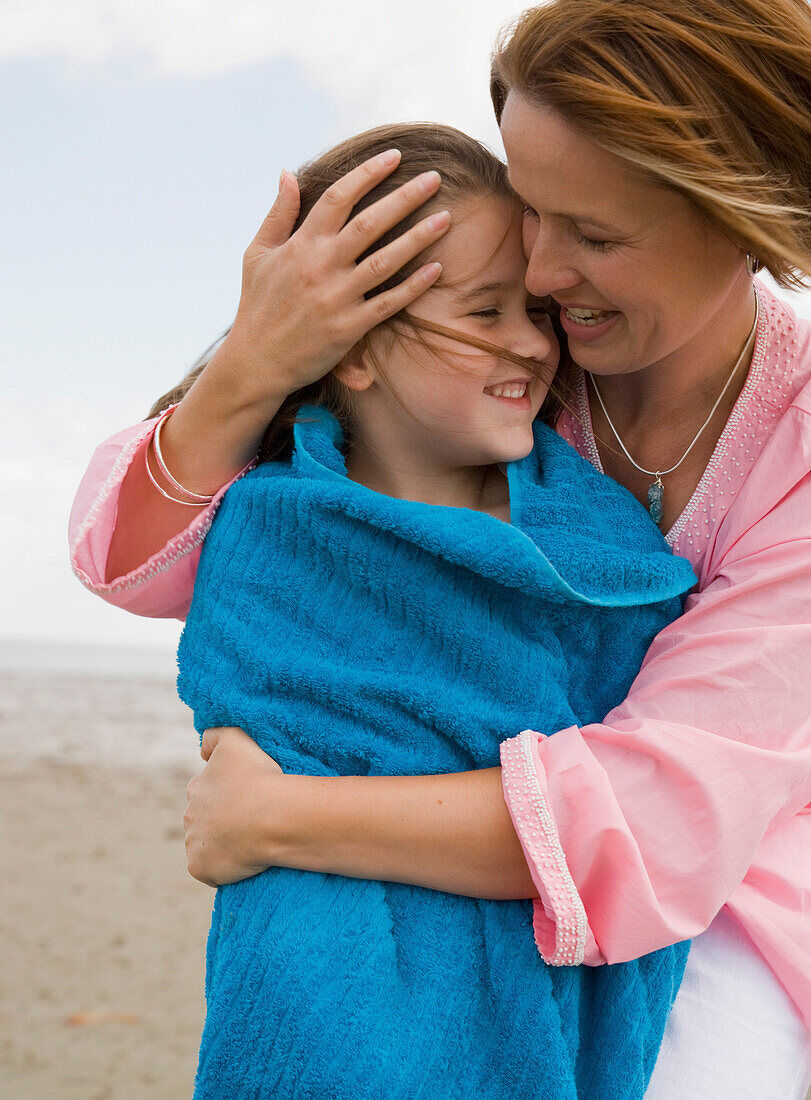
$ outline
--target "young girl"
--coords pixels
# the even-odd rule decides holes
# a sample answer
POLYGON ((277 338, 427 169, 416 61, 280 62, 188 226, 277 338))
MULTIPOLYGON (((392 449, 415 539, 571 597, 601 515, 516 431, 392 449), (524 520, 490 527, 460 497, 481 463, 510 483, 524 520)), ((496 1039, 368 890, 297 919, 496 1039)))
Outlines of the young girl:
MULTIPOLYGON (((519 209, 501 163, 474 140, 443 126, 385 127, 349 140, 300 172, 303 220, 327 187, 357 165, 395 145, 402 153, 401 167, 365 198, 366 207, 426 168, 439 168, 443 183, 433 206, 452 211, 453 227, 428 257, 442 264, 441 276, 410 310, 375 328, 321 382, 292 394, 266 432, 258 467, 229 488, 206 540, 178 656, 180 696, 194 709, 196 728, 241 725, 286 771, 316 776, 425 774, 495 766, 503 737, 528 727, 549 732, 598 718, 623 698, 655 633, 676 615, 695 578, 686 562, 671 555, 644 508, 624 490, 598 474, 543 422, 559 398, 548 396, 559 348, 544 303, 527 296, 519 209)), ((338 1097, 642 1098, 686 960, 687 942, 619 966, 546 966, 532 943, 529 901, 485 900, 411 886, 278 867, 218 891, 207 953, 207 1013, 196 1086, 197 1097, 338 1097)), ((572 964, 573 928, 554 962, 572 964)), ((556 889, 567 890, 565 864, 556 889)))

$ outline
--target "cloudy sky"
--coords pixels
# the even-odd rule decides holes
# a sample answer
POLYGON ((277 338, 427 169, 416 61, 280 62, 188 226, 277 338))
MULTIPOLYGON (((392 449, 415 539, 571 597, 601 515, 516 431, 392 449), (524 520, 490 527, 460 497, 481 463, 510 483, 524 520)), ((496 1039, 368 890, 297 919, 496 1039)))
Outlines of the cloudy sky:
MULTIPOLYGON (((66 526, 73 493, 95 445, 118 429, 143 418, 154 399, 180 378, 195 357, 231 322, 238 300, 242 252, 272 202, 281 168, 292 168, 350 133, 384 122, 430 118, 456 125, 500 149, 487 91, 488 55, 498 27, 525 6, 508 0, 412 0, 408 6, 386 0, 309 0, 304 4, 267 0, 6 0, 0 1, 0 146, 4 151, 0 188, 0 300, 3 397, 0 413, 0 567, 3 614, 0 637, 172 647, 180 624, 138 619, 95 600, 72 578, 67 563, 66 526)), ((800 306, 811 316, 811 295, 800 306)))

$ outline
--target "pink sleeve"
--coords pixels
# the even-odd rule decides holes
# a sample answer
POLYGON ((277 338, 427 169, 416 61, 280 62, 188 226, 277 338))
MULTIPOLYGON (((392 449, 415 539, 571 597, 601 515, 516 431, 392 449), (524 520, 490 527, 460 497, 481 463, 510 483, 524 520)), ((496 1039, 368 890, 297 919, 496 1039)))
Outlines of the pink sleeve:
POLYGON ((190 605, 201 548, 220 501, 228 487, 256 463, 251 462, 217 492, 211 504, 199 512, 192 512, 191 522, 142 565, 126 575, 105 581, 106 563, 117 516, 118 500, 123 479, 134 460, 144 462, 144 452, 151 439, 158 416, 114 434, 96 449, 76 493, 69 521, 70 562, 74 573, 85 587, 113 605, 141 616, 185 619, 190 605))
POLYGON ((533 900, 535 942, 549 964, 600 964, 626 961, 701 933, 741 883, 767 831, 799 813, 811 798, 811 479, 811 432, 792 432, 772 451, 776 462, 753 470, 709 555, 713 565, 701 591, 689 597, 684 615, 657 635, 627 698, 599 724, 561 730, 549 738, 527 730, 502 744, 504 794, 539 895, 533 900))

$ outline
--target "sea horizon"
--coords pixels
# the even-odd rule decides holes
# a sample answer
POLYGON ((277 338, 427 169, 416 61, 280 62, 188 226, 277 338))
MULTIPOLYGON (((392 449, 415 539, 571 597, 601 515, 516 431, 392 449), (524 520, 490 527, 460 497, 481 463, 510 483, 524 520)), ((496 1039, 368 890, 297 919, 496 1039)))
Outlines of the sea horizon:
POLYGON ((111 641, 108 645, 54 639, 19 638, 0 636, 0 671, 50 672, 107 678, 130 678, 174 682, 177 676, 176 645, 128 646, 111 641))

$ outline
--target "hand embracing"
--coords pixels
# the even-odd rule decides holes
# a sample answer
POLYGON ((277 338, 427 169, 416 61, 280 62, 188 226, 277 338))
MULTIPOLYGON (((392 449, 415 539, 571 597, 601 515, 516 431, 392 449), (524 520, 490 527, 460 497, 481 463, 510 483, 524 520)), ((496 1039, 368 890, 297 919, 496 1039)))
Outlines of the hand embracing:
POLYGON ((185 841, 189 874, 210 887, 238 881, 259 873, 274 865, 274 850, 283 828, 283 814, 279 813, 280 784, 284 783, 284 774, 278 764, 239 727, 223 727, 205 731, 200 754, 207 762, 205 768, 190 780, 187 789, 188 802, 184 815, 185 841))

